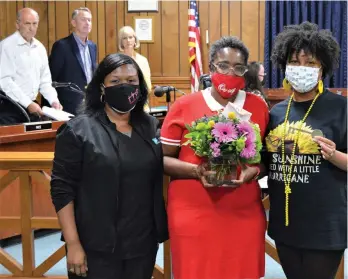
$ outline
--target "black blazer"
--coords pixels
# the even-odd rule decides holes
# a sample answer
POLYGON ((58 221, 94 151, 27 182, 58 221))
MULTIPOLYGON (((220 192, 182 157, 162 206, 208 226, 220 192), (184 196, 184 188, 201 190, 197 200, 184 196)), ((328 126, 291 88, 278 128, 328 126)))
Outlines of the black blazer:
MULTIPOLYGON (((118 204, 118 193, 121 175, 118 154, 118 139, 115 126, 107 117, 103 110, 94 116, 80 115, 71 120, 60 128, 57 133, 55 153, 52 172, 51 193, 53 203, 57 212, 70 202, 74 200, 76 224, 81 242, 84 248, 96 251, 113 252, 115 248, 118 204)), ((163 195, 163 156, 161 144, 155 140, 157 130, 158 120, 142 112, 140 117, 132 117, 131 124, 133 128, 151 148, 156 156, 157 160, 156 182, 154 188, 154 216, 157 240, 160 243, 168 239, 167 219, 163 195)))
MULTIPOLYGON (((71 82, 77 85, 84 91, 87 84, 87 81, 82 60, 78 46, 73 34, 72 34, 67 37, 56 41, 53 45, 49 59, 49 64, 52 77, 52 81, 59 82, 71 82)), ((66 88, 57 88, 58 96, 59 100, 63 106, 63 110, 73 114, 76 114, 78 106, 80 105, 84 97, 84 95, 72 91, 66 88)), ((94 72, 97 66, 97 49, 96 44, 88 40, 87 42, 92 63, 92 71, 94 72)))

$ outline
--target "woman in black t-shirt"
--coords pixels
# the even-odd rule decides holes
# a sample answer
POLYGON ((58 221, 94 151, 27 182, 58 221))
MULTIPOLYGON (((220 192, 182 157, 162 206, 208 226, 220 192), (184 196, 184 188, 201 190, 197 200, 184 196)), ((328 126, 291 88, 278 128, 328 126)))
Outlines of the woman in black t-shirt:
POLYGON ((67 253, 68 275, 69 279, 75 279, 81 276, 91 279, 151 279, 159 243, 168 239, 167 221, 163 193, 163 154, 157 131, 158 120, 143 111, 148 95, 148 91, 143 74, 135 61, 129 56, 122 54, 110 54, 100 63, 87 89, 84 111, 61 127, 57 134, 51 184, 51 193, 66 245, 67 253))
POLYGON ((347 113, 347 99, 324 89, 322 79, 332 74, 338 67, 340 48, 329 30, 318 30, 318 26, 307 21, 299 25, 287 26, 275 39, 271 60, 285 72, 284 87, 292 91, 291 97, 273 107, 270 113, 270 119, 266 141, 267 151, 268 180, 270 199, 269 235, 275 240, 281 264, 288 279, 329 279, 334 278, 347 244, 347 113))

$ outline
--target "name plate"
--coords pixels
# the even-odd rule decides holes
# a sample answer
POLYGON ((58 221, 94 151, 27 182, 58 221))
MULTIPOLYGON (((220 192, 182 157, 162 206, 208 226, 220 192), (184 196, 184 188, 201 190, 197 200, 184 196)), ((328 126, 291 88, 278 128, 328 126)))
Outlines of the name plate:
POLYGON ((158 117, 163 117, 167 115, 167 111, 157 111, 153 112, 149 112, 150 116, 151 114, 152 116, 157 118, 158 117))
POLYGON ((44 121, 40 122, 36 122, 24 123, 25 132, 37 131, 44 130, 51 130, 52 128, 52 122, 50 121, 44 121))

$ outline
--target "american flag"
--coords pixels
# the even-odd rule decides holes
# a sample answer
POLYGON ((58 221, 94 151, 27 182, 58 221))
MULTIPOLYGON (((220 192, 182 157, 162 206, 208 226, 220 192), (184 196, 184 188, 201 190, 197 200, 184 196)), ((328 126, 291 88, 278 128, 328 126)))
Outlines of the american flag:
POLYGON ((201 56, 200 41, 200 37, 199 16, 197 6, 197 1, 195 0, 190 1, 190 6, 188 12, 189 17, 188 21, 189 35, 189 40, 188 44, 189 48, 189 60, 191 71, 191 92, 196 92, 199 88, 199 78, 202 73, 202 63, 201 56))

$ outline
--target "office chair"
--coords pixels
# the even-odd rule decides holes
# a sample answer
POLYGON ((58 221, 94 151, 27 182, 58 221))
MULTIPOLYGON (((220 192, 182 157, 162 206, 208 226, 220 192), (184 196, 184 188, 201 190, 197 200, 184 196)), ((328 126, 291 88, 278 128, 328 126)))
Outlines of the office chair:
POLYGON ((18 103, 14 101, 9 97, 2 91, 0 91, 0 102, 4 102, 7 104, 11 105, 14 108, 12 109, 19 112, 17 113, 23 116, 23 123, 26 122, 31 122, 28 114, 23 107, 18 104, 18 103))
POLYGON ((212 86, 211 77, 210 79, 210 74, 204 74, 200 76, 199 80, 200 86, 201 86, 203 90, 207 88, 212 86))

